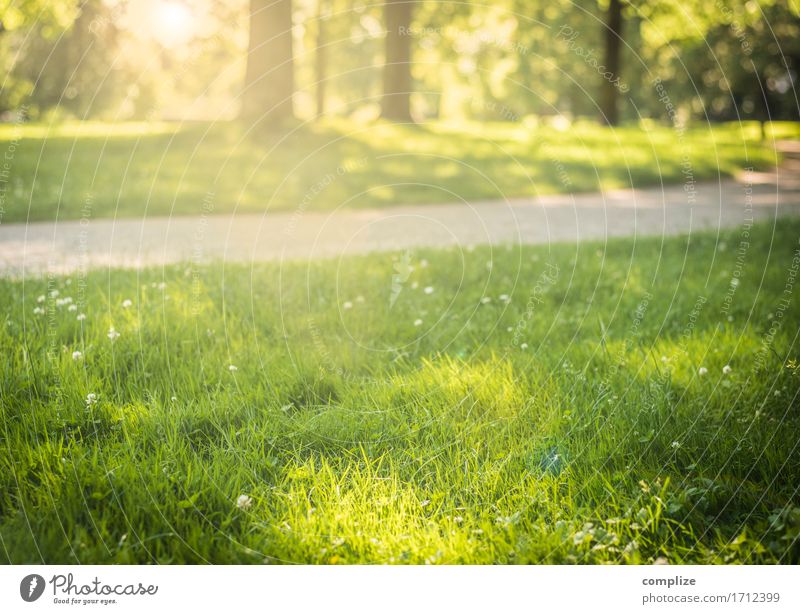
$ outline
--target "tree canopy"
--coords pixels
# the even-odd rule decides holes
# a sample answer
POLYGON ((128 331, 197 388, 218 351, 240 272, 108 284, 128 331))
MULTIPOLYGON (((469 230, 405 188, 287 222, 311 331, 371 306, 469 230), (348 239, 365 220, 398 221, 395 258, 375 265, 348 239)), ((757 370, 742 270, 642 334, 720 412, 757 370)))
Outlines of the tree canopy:
POLYGON ((81 118, 173 118, 192 119, 263 115, 271 107, 273 115, 311 118, 325 114, 368 118, 520 121, 556 115, 593 118, 611 123, 665 118, 663 97, 652 84, 659 80, 682 120, 797 119, 798 107, 794 86, 800 60, 800 0, 703 1, 699 0, 502 0, 490 3, 475 2, 302 0, 250 1, 202 0, 184 5, 180 0, 110 0, 4 1, 0 2, 0 60, 5 65, 0 111, 12 112, 23 104, 32 117, 54 113, 81 118))

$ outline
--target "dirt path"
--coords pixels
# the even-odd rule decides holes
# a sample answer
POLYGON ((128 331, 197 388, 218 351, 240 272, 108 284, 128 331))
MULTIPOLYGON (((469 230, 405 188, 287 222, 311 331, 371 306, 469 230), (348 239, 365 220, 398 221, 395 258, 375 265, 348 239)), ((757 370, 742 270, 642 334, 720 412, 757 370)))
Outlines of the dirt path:
POLYGON ((463 204, 401 206, 376 210, 225 215, 190 217, 76 221, 0 225, 0 275, 31 275, 45 271, 64 272, 84 267, 135 267, 185 261, 227 260, 240 261, 303 259, 427 246, 468 245, 486 243, 542 243, 639 236, 670 235, 737 226, 747 222, 800 214, 800 143, 782 143, 786 159, 780 169, 765 173, 747 173, 735 180, 591 194, 545 196, 463 204))

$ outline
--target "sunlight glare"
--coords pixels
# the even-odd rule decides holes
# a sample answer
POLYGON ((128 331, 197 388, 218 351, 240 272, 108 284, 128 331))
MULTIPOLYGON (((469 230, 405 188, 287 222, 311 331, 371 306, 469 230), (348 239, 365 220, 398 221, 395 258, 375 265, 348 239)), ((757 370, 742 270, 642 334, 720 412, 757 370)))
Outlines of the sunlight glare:
POLYGON ((191 10, 184 4, 172 1, 158 2, 155 12, 154 32, 159 41, 168 46, 174 46, 186 43, 191 37, 194 31, 195 18, 191 10))

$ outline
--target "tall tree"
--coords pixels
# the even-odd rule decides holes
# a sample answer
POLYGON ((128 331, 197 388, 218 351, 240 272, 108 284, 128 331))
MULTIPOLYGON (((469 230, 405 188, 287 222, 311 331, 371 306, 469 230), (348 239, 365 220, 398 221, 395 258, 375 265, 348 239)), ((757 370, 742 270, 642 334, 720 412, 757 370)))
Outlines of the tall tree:
POLYGON ((620 59, 623 31, 622 0, 610 0, 606 15, 604 43, 604 64, 606 73, 611 75, 611 79, 604 77, 601 83, 600 98, 599 102, 602 115, 602 121, 611 126, 617 125, 619 121, 618 89, 613 81, 619 77, 621 64, 620 59))
POLYGON ((411 121, 410 106, 411 78, 411 36, 410 27, 414 0, 386 0, 384 7, 385 22, 387 31, 385 42, 385 60, 383 77, 382 117, 395 121, 411 121))
POLYGON ((249 40, 245 84, 242 105, 242 116, 250 119, 264 115, 273 120, 282 120, 293 116, 294 73, 293 67, 292 20, 292 0, 250 0, 249 40))
POLYGON ((316 101, 316 117, 319 118, 323 116, 325 112, 325 98, 326 94, 325 87, 325 82, 327 70, 327 55, 325 47, 326 42, 324 17, 326 17, 325 12, 325 0, 317 0, 317 26, 315 52, 315 75, 316 81, 315 85, 316 101))

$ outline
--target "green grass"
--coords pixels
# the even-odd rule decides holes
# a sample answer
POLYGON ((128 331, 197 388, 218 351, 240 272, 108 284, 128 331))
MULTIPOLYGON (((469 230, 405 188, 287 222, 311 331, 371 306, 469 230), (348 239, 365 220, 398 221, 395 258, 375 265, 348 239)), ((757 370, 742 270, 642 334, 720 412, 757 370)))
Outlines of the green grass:
POLYGON ((724 125, 689 129, 682 140, 674 129, 649 123, 647 129, 628 127, 611 130, 584 121, 563 132, 544 125, 530 129, 519 123, 395 125, 383 123, 361 125, 339 119, 270 133, 249 131, 238 123, 196 124, 136 124, 70 123, 58 125, 0 125, 0 148, 7 164, 0 211, 3 222, 110 217, 135 217, 204 213, 211 201, 216 212, 378 207, 395 204, 446 202, 651 185, 684 181, 682 162, 687 155, 696 181, 731 176, 744 166, 768 167, 777 161, 769 139, 797 136, 797 124, 774 124, 763 143, 756 124, 724 125))
POLYGON ((660 557, 680 563, 800 563, 800 470, 797 348, 798 301, 785 293, 799 245, 800 221, 755 229, 739 270, 739 230, 712 236, 500 249, 428 250, 397 256, 384 254, 308 264, 208 265, 137 271, 116 270, 34 280, 0 281, 2 376, 0 404, 0 560, 13 563, 276 562, 341 563, 651 562, 660 557), (235 505, 242 493, 253 498, 248 510, 235 505), (742 279, 731 296, 730 280, 735 273, 742 279))

